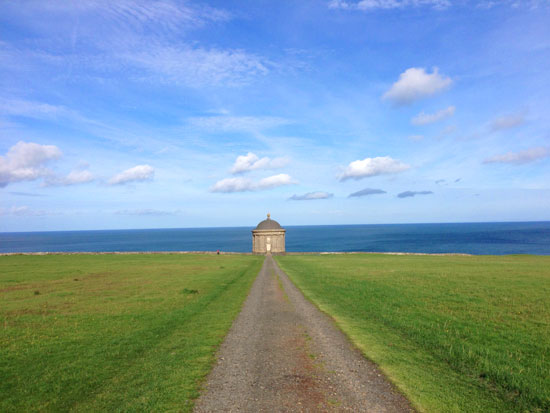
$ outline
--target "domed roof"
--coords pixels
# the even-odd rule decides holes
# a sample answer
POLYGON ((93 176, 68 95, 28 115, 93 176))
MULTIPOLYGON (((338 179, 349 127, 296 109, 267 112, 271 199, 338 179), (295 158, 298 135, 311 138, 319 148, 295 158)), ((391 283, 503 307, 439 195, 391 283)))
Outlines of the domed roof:
POLYGON ((268 212, 267 217, 267 219, 260 222, 255 229, 258 230, 273 230, 282 229, 282 228, 278 222, 270 218, 270 214, 268 212))

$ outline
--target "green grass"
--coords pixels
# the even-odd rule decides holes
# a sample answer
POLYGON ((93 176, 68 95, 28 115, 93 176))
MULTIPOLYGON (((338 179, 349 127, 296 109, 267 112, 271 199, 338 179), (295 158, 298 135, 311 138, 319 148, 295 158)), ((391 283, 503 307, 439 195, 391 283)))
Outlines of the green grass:
POLYGON ((248 256, 180 255, 54 255, 50 256, 3 256, 0 261, 0 412, 42 411, 190 411, 201 384, 214 362, 214 353, 237 315, 255 277, 260 269, 263 257, 248 256))
POLYGON ((550 257, 534 256, 402 256, 362 254, 358 255, 284 256, 275 259, 310 300, 333 317, 338 325, 364 353, 367 357, 374 361, 419 410, 430 412, 480 412, 495 411, 550 412, 550 257))

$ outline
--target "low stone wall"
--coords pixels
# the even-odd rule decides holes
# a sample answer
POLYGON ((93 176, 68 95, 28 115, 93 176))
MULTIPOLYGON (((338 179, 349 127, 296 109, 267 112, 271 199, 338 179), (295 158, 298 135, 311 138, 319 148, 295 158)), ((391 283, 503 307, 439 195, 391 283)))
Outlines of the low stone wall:
MULTIPOLYGON (((147 254, 168 255, 194 254, 215 255, 219 254, 215 251, 148 251, 142 252, 130 251, 126 252, 121 252, 24 252, 0 253, 0 256, 27 255, 34 255, 38 256, 51 255, 143 255, 147 254)), ((362 254, 374 254, 397 255, 442 256, 472 256, 472 254, 460 253, 420 253, 398 252, 364 252, 358 251, 356 252, 294 252, 274 253, 271 255, 339 255, 362 254)), ((220 251, 219 255, 264 255, 266 254, 247 252, 232 252, 220 251)))
MULTIPOLYGON (((4 253, 0 253, 0 256, 25 255, 35 255, 39 256, 50 255, 143 255, 147 254, 168 255, 196 254, 213 255, 218 255, 217 251, 142 251, 116 251, 114 252, 24 252, 4 253)), ((232 252, 226 252, 220 251, 219 255, 252 255, 252 253, 232 252)))

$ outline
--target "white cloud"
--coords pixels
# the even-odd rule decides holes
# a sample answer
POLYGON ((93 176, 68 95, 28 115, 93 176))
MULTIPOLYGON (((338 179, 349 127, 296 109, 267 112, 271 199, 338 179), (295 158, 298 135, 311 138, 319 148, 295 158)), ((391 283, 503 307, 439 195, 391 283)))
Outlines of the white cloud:
POLYGON ((296 182, 287 174, 278 174, 262 179, 258 182, 255 182, 251 179, 239 177, 222 179, 214 184, 210 189, 211 192, 219 192, 226 193, 252 191, 265 190, 285 185, 295 184, 296 182))
POLYGON ((68 186, 72 185, 88 183, 94 181, 95 177, 90 171, 86 170, 76 170, 70 172, 66 177, 62 177, 50 176, 46 177, 44 182, 44 186, 68 186))
POLYGON ((523 164, 533 162, 550 156, 550 148, 544 147, 536 147, 525 150, 517 152, 509 152, 505 154, 495 156, 488 158, 483 161, 484 164, 495 163, 500 163, 523 164))
POLYGON ((255 184, 251 179, 238 177, 236 178, 229 178, 223 179, 215 183, 210 189, 211 192, 220 192, 227 193, 238 192, 251 191, 255 190, 255 184))
POLYGON ((319 191, 317 192, 311 192, 300 195, 295 194, 288 199, 291 200, 313 200, 324 199, 328 199, 333 197, 333 194, 331 193, 319 191))
POLYGON ((425 68, 408 68, 405 72, 401 73, 398 81, 394 83, 390 89, 383 95, 383 99, 388 100, 397 105, 404 105, 409 104, 419 99, 433 95, 446 89, 452 84, 452 80, 448 77, 439 75, 438 68, 433 68, 433 73, 426 73, 425 68))
POLYGON ((49 162, 60 158, 63 155, 59 148, 53 145, 41 145, 36 143, 20 141, 9 149, 5 156, 0 156, 0 187, 4 187, 11 183, 23 181, 31 181, 51 175, 53 172, 44 166, 49 162))
POLYGON ((411 123, 418 126, 423 125, 431 124, 449 117, 453 116, 455 112, 455 106, 450 106, 447 108, 434 113, 428 114, 422 112, 413 118, 412 117, 411 123))
POLYGON ((297 183, 287 174, 280 174, 261 179, 258 185, 258 189, 269 189, 280 186, 293 184, 297 183))
POLYGON ((490 128, 493 132, 498 131, 510 129, 522 125, 525 121, 525 113, 513 113, 515 114, 510 114, 498 117, 494 119, 491 123, 490 128))
POLYGON ((237 174, 259 169, 275 169, 280 168, 284 166, 288 163, 288 160, 284 158, 276 158, 272 159, 268 157, 259 158, 255 153, 248 152, 247 155, 238 156, 231 170, 231 174, 237 174))
POLYGON ((383 157, 367 158, 361 160, 357 160, 350 163, 339 177, 340 181, 344 181, 348 179, 354 179, 356 180, 368 177, 386 174, 392 174, 404 171, 410 168, 410 166, 388 156, 383 157))
POLYGON ((132 182, 139 182, 153 179, 154 173, 154 168, 148 165, 138 165, 128 169, 112 177, 108 182, 111 185, 115 185, 124 184, 132 182))
POLYGON ((342 0, 331 0, 328 4, 329 8, 335 9, 354 10, 360 10, 364 11, 380 9, 399 9, 409 7, 418 7, 422 6, 431 7, 437 9, 444 9, 451 6, 451 2, 448 0, 361 0, 357 2, 354 2, 342 0))

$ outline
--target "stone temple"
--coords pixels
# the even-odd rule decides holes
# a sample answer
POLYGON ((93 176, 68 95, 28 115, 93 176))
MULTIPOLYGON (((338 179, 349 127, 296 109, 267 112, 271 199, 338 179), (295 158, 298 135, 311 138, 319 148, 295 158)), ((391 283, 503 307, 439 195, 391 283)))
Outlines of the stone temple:
POLYGON ((286 230, 282 228, 278 222, 270 218, 269 212, 267 215, 267 219, 260 222, 254 230, 252 230, 252 251, 256 254, 262 254, 271 253, 276 254, 281 253, 285 253, 285 234, 286 230))

